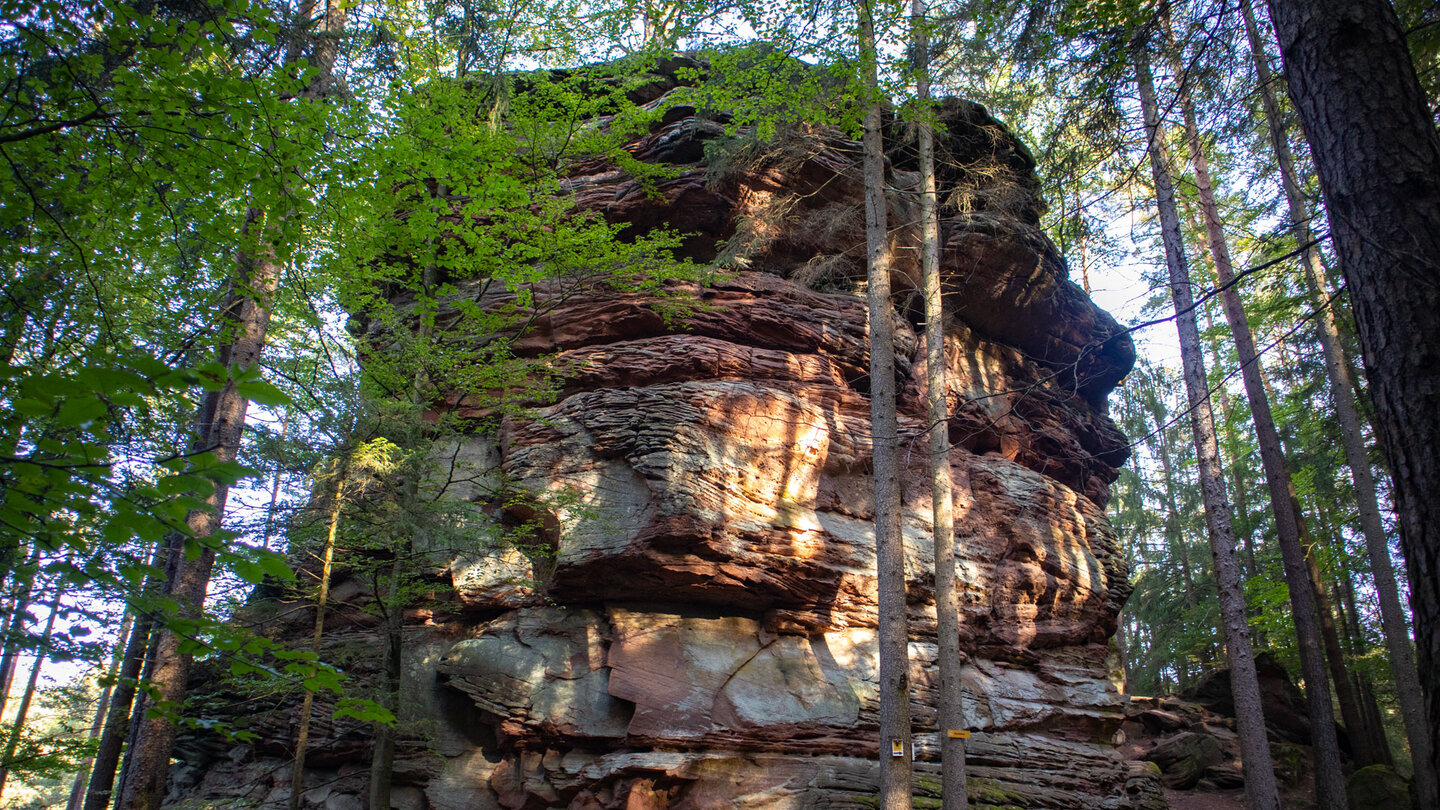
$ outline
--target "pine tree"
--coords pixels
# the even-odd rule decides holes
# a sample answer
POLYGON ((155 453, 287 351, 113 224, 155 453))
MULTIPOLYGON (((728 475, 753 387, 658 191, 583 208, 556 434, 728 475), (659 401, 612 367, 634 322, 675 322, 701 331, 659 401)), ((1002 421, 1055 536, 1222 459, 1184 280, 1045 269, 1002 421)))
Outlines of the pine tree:
MULTIPOLYGON (((1235 275, 1210 176, 1208 161, 1202 144, 1191 94, 1183 84, 1178 93, 1185 140, 1188 148, 1211 257, 1221 286, 1223 310, 1234 340, 1258 442, 1289 591, 1310 720, 1318 804, 1324 810, 1345 810, 1346 801, 1340 751, 1331 705, 1316 594, 1307 564, 1307 552, 1301 536, 1305 531, 1286 457, 1276 428, 1251 327, 1235 283, 1235 275)), ((1349 692, 1348 676, 1336 650, 1329 663, 1335 672, 1335 688, 1342 693, 1342 703, 1353 715, 1355 704, 1349 692)))
POLYGON ((1231 666, 1231 677, 1248 802, 1252 810, 1278 810, 1280 805, 1264 722, 1238 562, 1236 556, 1230 509, 1225 496, 1225 489, 1194 307, 1194 301, 1185 258, 1169 160, 1164 150, 1164 131, 1161 127, 1146 41, 1138 36, 1132 48, 1145 121, 1145 129, 1168 268, 1196 449, 1222 617, 1222 624, 1231 666))
POLYGON ((1440 768, 1440 604, 1440 514, 1433 495, 1440 486, 1440 376, 1440 221, 1440 137, 1393 8, 1383 0, 1270 0, 1270 8, 1284 60, 1287 82, 1316 164, 1334 242, 1353 305, 1383 449, 1392 466, 1395 502, 1410 581, 1420 675, 1426 695, 1433 772, 1440 768))
POLYGON ((867 247, 867 294, 870 361, 870 389, 877 572, 880 704, 880 810, 908 810, 911 803, 911 743, 908 639, 903 541, 901 528, 900 449, 896 403, 893 310, 890 289, 891 262, 884 177, 885 165, 873 2, 866 1, 858 9, 859 50, 865 99, 863 161, 867 247))
POLYGON ((925 317, 926 373, 929 445, 927 464, 931 484, 938 661, 940 684, 937 703, 942 763, 941 793, 944 810, 963 810, 968 807, 964 739, 950 732, 965 730, 962 694, 962 670, 961 633, 955 557, 954 518, 954 484, 951 473, 948 392, 946 385, 944 314, 939 264, 940 248, 933 128, 931 123, 928 22, 924 0, 913 0, 911 18, 913 59, 916 87, 920 212, 921 262, 925 317))

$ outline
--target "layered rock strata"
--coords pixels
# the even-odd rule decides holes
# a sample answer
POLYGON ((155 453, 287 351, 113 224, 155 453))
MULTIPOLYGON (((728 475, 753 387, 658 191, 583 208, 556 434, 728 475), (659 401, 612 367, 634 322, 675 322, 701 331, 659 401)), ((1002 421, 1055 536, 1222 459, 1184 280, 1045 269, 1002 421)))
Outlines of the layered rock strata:
MULTIPOLYGON (((581 206, 641 229, 664 224, 699 236, 687 243, 694 258, 727 262, 712 284, 682 291, 701 306, 675 321, 653 295, 553 282, 526 290, 538 313, 515 339, 515 351, 566 369, 558 397, 442 451, 467 473, 449 495, 480 500, 503 481, 512 518, 533 522, 546 555, 475 544, 444 566, 455 596, 444 608, 413 612, 407 631, 404 738, 395 804, 408 808, 829 808, 874 806, 877 752, 876 609, 865 305, 854 280, 863 277, 859 145, 832 131, 794 133, 785 158, 760 158, 717 179, 707 171, 702 145, 724 131, 682 100, 664 75, 647 90, 662 122, 630 147, 637 159, 674 166, 671 177, 645 187, 602 159, 577 166, 568 182, 581 206)), ((972 801, 976 807, 1137 808, 1154 793, 1154 778, 1127 765, 1113 749, 1122 703, 1107 675, 1107 643, 1129 590, 1122 551, 1103 509, 1127 444, 1105 415, 1105 397, 1134 360, 1128 337, 1066 277, 1062 261, 1039 229, 1034 164, 1022 146, 977 105, 947 101, 944 184, 965 198, 944 208, 950 420, 966 667, 964 673, 972 801)), ((904 522, 919 796, 935 796, 937 686, 930 495, 925 472, 923 339, 903 292, 915 289, 914 228, 894 229, 900 304, 895 315, 905 453, 904 522)), ((248 796, 270 804, 287 797, 291 720, 283 711, 263 721, 263 742, 192 766, 191 797, 248 796)), ((367 762, 364 727, 321 727, 305 806, 358 807, 367 762)), ((332 645, 375 638, 358 605, 374 596, 354 581, 335 586, 342 603, 326 635, 332 645)), ((913 223, 915 178, 898 148, 890 170, 892 223, 913 223)), ((461 294, 489 309, 514 304, 514 292, 462 286, 461 294)), ((443 406, 463 412, 483 407, 456 396, 443 406)))

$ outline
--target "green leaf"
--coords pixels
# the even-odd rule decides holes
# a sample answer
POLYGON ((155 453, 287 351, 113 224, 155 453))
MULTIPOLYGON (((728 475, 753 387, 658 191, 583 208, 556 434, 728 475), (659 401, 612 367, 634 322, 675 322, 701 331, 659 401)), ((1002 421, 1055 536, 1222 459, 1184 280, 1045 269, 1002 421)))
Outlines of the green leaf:
POLYGON ((295 405, 294 401, 285 393, 270 383, 262 379, 257 379, 236 383, 236 391, 256 404, 272 408, 280 408, 295 405))
POLYGON ((264 582, 266 571, 260 564, 248 560, 240 559, 233 562, 232 569, 239 578, 248 583, 258 585, 264 582))
POLYGON ((292 581, 296 579, 296 574, 289 565, 285 556, 275 552, 261 552, 258 557, 258 563, 267 575, 283 581, 292 581))
POLYGON ((355 698, 343 698, 338 701, 333 715, 336 719, 343 718, 351 718, 363 722, 374 722, 392 726, 396 721, 394 714, 384 707, 374 701, 355 698))
POLYGON ((24 397, 14 401, 13 406, 16 412, 23 416, 34 418, 51 415, 55 407, 48 402, 30 397, 24 397))

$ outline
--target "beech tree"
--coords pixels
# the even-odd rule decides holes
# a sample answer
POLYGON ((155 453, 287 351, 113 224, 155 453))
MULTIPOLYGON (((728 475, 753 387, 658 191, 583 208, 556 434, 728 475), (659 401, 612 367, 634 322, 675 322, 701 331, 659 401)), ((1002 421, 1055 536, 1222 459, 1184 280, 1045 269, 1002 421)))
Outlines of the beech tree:
MULTIPOLYGON (((291 211, 248 207, 242 231, 250 238, 240 257, 216 354, 235 380, 258 368, 265 343, 273 297, 285 265, 273 242, 291 211)), ((173 719, 163 714, 143 716, 127 756, 129 763, 117 810, 158 810, 165 795, 176 729, 173 719)), ((196 450, 212 452, 220 463, 236 462, 250 398, 232 382, 207 395, 196 423, 196 450)), ((201 615, 216 556, 213 548, 203 548, 194 560, 185 553, 185 542, 176 541, 168 551, 166 594, 180 603, 187 616, 201 615)), ((153 642, 151 681, 156 701, 163 707, 177 707, 185 698, 193 653, 187 650, 183 636, 166 627, 153 642)), ((329 3, 310 49, 315 74, 300 92, 301 99, 314 102, 330 92, 339 34, 345 19, 337 3, 329 3)), ((189 535, 202 541, 215 535, 221 527, 228 488, 220 483, 202 507, 191 512, 186 522, 189 535)), ((290 43, 290 64, 299 58, 304 43, 290 43)), ((312 1, 301 8, 301 20, 309 20, 315 9, 312 1)))

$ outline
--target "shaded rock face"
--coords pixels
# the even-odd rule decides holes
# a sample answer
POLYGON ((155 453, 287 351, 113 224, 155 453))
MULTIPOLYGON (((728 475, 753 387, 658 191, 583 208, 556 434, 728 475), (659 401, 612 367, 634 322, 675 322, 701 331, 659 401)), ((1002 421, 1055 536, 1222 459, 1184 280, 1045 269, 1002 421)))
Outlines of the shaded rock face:
MULTIPOLYGON (((802 808, 871 806, 876 788, 877 721, 876 596, 865 304, 852 285, 862 244, 859 145, 831 131, 792 136, 804 157, 758 162, 708 180, 702 142, 719 136, 719 126, 663 95, 664 124, 631 146, 635 156, 681 169, 650 191, 602 160, 577 166, 569 182, 581 205, 639 229, 663 225, 701 235, 689 247, 702 259, 716 239, 729 239, 730 268, 692 295, 703 306, 680 322, 667 322, 655 297, 619 290, 538 283, 530 292, 541 312, 516 339, 516 351, 566 369, 559 398, 441 451, 467 465, 476 500, 490 483, 526 493, 554 559, 477 548, 452 560, 453 611, 416 614, 407 631, 406 722, 421 730, 404 740, 397 781, 417 808, 802 808)), ((1155 792, 1152 774, 1129 767, 1111 745, 1122 717, 1119 697, 1107 678, 1107 642, 1129 590, 1121 547, 1102 510, 1127 444, 1104 414, 1104 399, 1134 360, 1128 338, 1076 288, 1038 226, 1039 204, 1029 154, 977 106, 953 101, 945 106, 951 152, 1000 164, 993 186, 969 186, 966 210, 946 208, 947 360, 964 643, 972 802, 1027 808, 1128 808, 1155 792)), ((905 465, 902 479, 919 795, 936 795, 935 622, 929 488, 925 474, 923 340, 903 305, 895 314, 905 465)), ((287 791, 288 770, 261 766, 283 760, 288 721, 276 719, 271 744, 204 769, 196 795, 236 795, 239 785, 269 802, 287 791)), ((891 172, 891 222, 915 221, 902 149, 891 172)), ((913 228, 895 230, 898 288, 915 288, 913 228)), ((483 308, 512 305, 513 293, 474 286, 460 292, 483 308)), ((313 784, 348 784, 344 764, 321 760, 313 784)), ((364 730, 337 728, 318 749, 364 738, 364 730)), ((480 406, 453 397, 445 406, 464 412, 480 406)), ((941 181, 963 182, 961 164, 941 181)), ((330 786, 316 807, 344 793, 330 786)))

